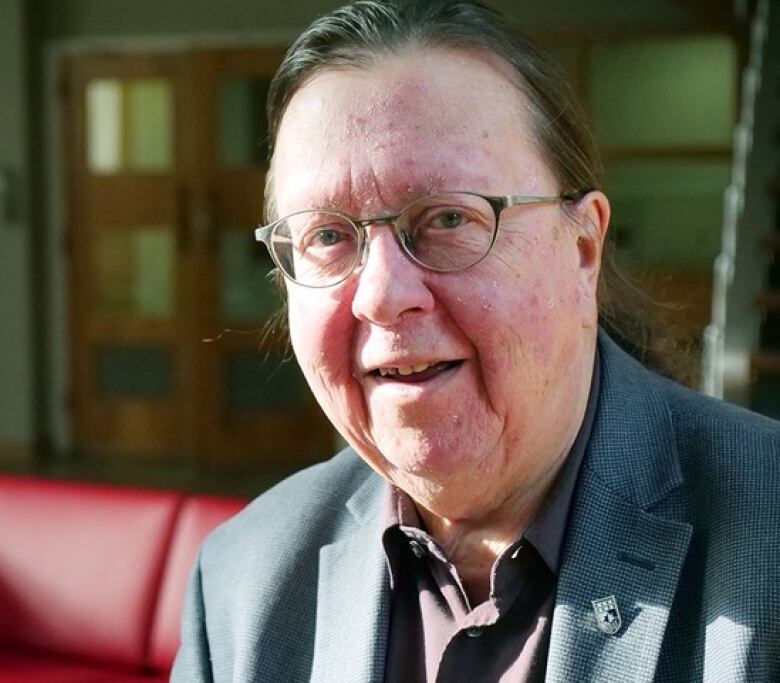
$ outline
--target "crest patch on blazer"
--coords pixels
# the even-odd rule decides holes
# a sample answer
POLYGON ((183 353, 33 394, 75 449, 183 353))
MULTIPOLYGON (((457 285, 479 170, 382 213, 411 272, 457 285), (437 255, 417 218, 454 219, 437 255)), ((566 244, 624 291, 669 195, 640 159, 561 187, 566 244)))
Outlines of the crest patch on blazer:
POLYGON ((613 635, 619 631, 622 625, 622 621, 615 596, 614 595, 591 601, 598 628, 604 633, 608 635, 613 635))

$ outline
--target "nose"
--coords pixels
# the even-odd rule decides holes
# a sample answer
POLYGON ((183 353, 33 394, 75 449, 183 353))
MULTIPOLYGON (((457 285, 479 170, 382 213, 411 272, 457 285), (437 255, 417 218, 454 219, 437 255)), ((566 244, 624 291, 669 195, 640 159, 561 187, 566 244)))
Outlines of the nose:
POLYGON ((426 312, 432 310, 434 305, 434 298, 426 282, 429 273, 414 263, 404 254, 393 233, 393 227, 378 225, 372 231, 372 236, 366 236, 368 244, 363 264, 358 274, 358 281, 352 303, 352 312, 355 317, 383 327, 389 327, 398 323, 403 315, 410 312, 426 312))

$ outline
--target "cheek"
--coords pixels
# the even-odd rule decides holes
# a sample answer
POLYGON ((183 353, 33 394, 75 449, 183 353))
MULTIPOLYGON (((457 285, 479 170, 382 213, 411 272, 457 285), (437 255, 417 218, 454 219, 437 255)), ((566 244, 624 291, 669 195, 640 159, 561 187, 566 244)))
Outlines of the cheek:
POLYGON ((350 375, 349 350, 349 341, 351 334, 350 316, 345 313, 345 306, 336 299, 329 296, 317 296, 307 291, 303 296, 291 291, 289 298, 289 318, 290 338, 297 360, 313 389, 325 384, 331 384, 330 389, 343 383, 350 375))
POLYGON ((554 255, 555 244, 545 246, 537 243, 526 248, 520 261, 524 266, 520 268, 517 260, 499 264, 504 267, 476 275, 470 284, 477 298, 455 299, 463 303, 462 312, 455 317, 464 321, 468 335, 479 350, 482 366, 487 373, 502 375, 520 368, 525 376, 546 372, 553 365, 557 365, 576 339, 580 316, 580 296, 576 274, 569 264, 554 255))

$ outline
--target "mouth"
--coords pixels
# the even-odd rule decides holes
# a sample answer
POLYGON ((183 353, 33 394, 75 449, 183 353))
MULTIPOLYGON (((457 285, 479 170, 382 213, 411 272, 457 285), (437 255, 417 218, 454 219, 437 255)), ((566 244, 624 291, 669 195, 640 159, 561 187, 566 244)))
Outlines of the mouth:
POLYGON ((405 366, 390 366, 377 368, 369 373, 369 376, 379 379, 381 381, 390 381, 408 383, 417 383, 426 381, 445 372, 453 369, 463 363, 462 359, 432 363, 423 363, 405 366))

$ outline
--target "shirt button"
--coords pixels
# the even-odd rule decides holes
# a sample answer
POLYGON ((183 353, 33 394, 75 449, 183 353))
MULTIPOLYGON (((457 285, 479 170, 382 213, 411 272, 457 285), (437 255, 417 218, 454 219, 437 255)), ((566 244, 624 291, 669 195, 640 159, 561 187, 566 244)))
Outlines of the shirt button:
POLYGON ((466 635, 471 638, 476 638, 481 636, 484 632, 484 627, 478 627, 470 627, 465 630, 466 635))
POLYGON ((425 551, 422 547, 419 542, 415 541, 410 541, 410 547, 415 557, 419 558, 423 558, 425 555, 425 551))

